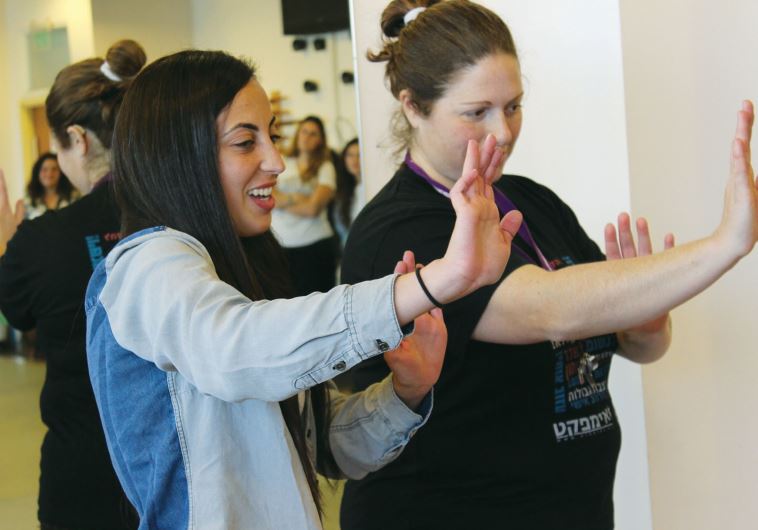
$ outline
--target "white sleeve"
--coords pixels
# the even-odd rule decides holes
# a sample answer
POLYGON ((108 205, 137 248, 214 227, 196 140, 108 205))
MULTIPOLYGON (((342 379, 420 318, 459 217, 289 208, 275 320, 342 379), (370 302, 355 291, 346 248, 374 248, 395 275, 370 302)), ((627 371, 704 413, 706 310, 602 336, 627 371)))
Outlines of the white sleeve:
POLYGON ((330 161, 326 161, 320 166, 317 178, 317 185, 322 185, 328 187, 332 189, 336 189, 336 171, 334 166, 330 161))

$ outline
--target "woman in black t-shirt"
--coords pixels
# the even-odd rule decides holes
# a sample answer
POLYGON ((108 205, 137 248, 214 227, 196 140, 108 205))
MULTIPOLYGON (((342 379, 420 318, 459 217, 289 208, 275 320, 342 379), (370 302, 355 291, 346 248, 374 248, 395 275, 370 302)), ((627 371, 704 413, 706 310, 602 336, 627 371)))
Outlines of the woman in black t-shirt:
MULTIPOLYGON (((395 462, 360 481, 347 482, 340 519, 344 530, 497 528, 571 530, 607 530, 614 527, 612 493, 621 433, 606 382, 615 352, 639 364, 656 360, 666 352, 671 339, 670 310, 702 291, 751 251, 758 238, 758 194, 748 152, 754 108, 746 101, 739 113, 723 220, 711 236, 674 248, 672 235, 666 235, 663 252, 653 253, 645 219, 636 221, 637 245, 628 214, 619 215, 618 226, 605 227, 605 256, 581 228, 573 212, 550 190, 527 178, 507 175, 496 183, 496 200, 502 214, 517 207, 525 217, 502 281, 445 307, 444 314, 449 336, 445 362, 435 395, 435 408, 428 423, 395 462)), ((454 217, 445 193, 460 175, 467 141, 498 144, 503 164, 512 151, 521 129, 523 88, 516 48, 504 21, 488 9, 464 0, 393 0, 382 14, 385 47, 369 59, 387 62, 386 74, 392 93, 400 103, 400 137, 407 151, 404 165, 355 220, 344 254, 342 280, 350 283, 379 276, 391 268, 398 249, 412 248, 420 262, 437 258, 444 249, 454 217)), ((353 369, 356 386, 362 388, 387 373, 379 359, 353 369)))
POLYGON ((146 62, 146 54, 139 43, 124 39, 111 46, 104 58, 89 58, 70 65, 59 72, 46 100, 46 113, 60 168, 84 197, 68 207, 22 223, 11 213, 2 172, 0 178, 0 309, 14 327, 24 330, 37 328, 36 348, 46 359, 47 369, 40 399, 41 418, 47 429, 41 449, 38 518, 42 529, 136 529, 138 523, 118 481, 111 463, 87 370, 85 340, 84 294, 93 269, 119 240, 119 214, 111 195, 110 154, 114 124, 123 98, 131 80, 146 62))

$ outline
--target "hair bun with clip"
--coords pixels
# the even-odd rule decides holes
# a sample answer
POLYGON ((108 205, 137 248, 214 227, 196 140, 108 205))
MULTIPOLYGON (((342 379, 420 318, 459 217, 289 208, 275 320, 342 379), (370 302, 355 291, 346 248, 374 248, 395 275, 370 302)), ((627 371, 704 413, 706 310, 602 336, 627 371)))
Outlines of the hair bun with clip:
POLYGON ((408 26, 409 23, 416 19, 418 15, 422 12, 426 10, 426 7, 417 7, 412 9, 406 13, 403 17, 404 26, 408 26))

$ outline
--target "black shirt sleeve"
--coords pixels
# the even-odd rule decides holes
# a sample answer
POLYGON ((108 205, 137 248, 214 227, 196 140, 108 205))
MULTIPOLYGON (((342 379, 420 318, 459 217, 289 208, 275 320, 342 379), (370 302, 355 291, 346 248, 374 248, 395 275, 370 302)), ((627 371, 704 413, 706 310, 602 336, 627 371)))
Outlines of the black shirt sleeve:
POLYGON ((41 238, 39 224, 31 221, 24 221, 19 227, 15 235, 9 242, 5 253, 0 260, 0 310, 12 326, 18 329, 24 330, 33 329, 36 325, 34 306, 39 286, 40 279, 44 277, 42 268, 46 261, 44 253, 44 245, 40 245, 41 238))

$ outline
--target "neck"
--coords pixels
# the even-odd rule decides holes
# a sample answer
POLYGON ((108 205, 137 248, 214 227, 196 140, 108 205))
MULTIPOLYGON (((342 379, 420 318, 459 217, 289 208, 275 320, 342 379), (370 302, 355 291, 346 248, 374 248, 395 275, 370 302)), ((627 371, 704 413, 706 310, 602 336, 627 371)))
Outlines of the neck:
POLYGON ((442 184, 449 189, 453 187, 456 181, 447 178, 437 171, 424 154, 422 150, 415 145, 412 145, 409 150, 411 158, 420 168, 424 170, 431 179, 442 184))
POLYGON ((110 152, 104 152, 98 156, 94 157, 87 161, 86 166, 88 190, 79 190, 83 195, 89 193, 97 182, 110 171, 110 152))

